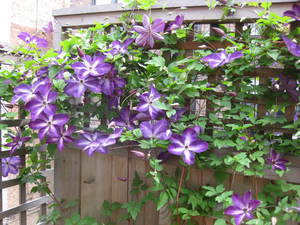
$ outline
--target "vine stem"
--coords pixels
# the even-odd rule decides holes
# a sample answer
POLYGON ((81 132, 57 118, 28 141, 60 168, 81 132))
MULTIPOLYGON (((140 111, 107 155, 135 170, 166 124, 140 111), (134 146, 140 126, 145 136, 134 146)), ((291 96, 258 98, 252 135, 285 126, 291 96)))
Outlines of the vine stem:
POLYGON ((176 198, 176 203, 177 219, 177 223, 180 224, 180 220, 178 210, 179 204, 179 200, 180 194, 182 187, 184 177, 186 168, 184 167, 183 166, 181 173, 180 182, 179 180, 179 185, 176 198))

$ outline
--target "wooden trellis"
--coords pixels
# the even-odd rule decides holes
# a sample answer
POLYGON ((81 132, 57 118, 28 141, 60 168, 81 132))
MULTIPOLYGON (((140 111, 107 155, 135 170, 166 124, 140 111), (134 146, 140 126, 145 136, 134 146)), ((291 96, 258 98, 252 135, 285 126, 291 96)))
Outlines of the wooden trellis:
MULTIPOLYGON (((148 168, 145 162, 129 154, 130 149, 126 147, 120 150, 115 150, 106 156, 96 153, 91 158, 78 149, 70 147, 57 155, 55 163, 55 193, 58 198, 66 200, 79 200, 79 204, 68 211, 66 215, 72 212, 79 212, 83 216, 90 216, 99 217, 99 209, 104 200, 124 202, 131 200, 130 191, 130 184, 136 171, 143 176, 148 168), (118 177, 128 177, 128 182, 119 181, 118 177)), ((161 18, 165 21, 172 21, 177 14, 182 14, 187 22, 191 21, 201 27, 206 27, 208 31, 219 24, 228 24, 235 29, 236 34, 239 35, 244 24, 254 22, 257 18, 257 10, 254 14, 253 8, 246 6, 238 10, 233 16, 221 21, 223 12, 220 7, 209 11, 205 2, 200 0, 186 0, 176 1, 168 0, 163 11, 160 6, 152 7, 151 14, 152 18, 161 18), (242 17, 246 19, 241 23, 242 17)), ((86 6, 57 10, 53 14, 57 22, 54 41, 55 46, 59 49, 59 43, 64 37, 64 32, 69 28, 84 28, 92 26, 96 22, 106 22, 114 24, 119 22, 121 14, 128 11, 119 4, 100 6, 86 6)), ((271 171, 266 171, 264 178, 258 178, 248 177, 228 171, 231 175, 225 186, 239 192, 250 190, 261 190, 268 180, 275 180, 280 178, 271 171)), ((168 210, 164 209, 157 212, 154 205, 149 204, 143 208, 135 224, 140 225, 170 225, 168 210)), ((213 171, 192 168, 189 186, 196 188, 202 185, 213 185, 217 183, 213 178, 213 171)), ((261 68, 245 74, 250 77, 259 77, 258 84, 265 85, 268 79, 276 76, 283 71, 279 68, 261 68)), ((286 157, 292 164, 291 171, 282 178, 288 182, 300 184, 300 161, 294 157, 286 157)), ((273 0, 271 11, 281 15, 298 0, 273 0)), ((257 117, 263 117, 267 111, 263 101, 254 98, 245 100, 245 102, 257 105, 257 117)), ((192 54, 194 50, 198 50, 202 43, 189 41, 178 45, 179 49, 186 50, 187 54, 192 54)), ((295 113, 295 104, 291 103, 284 114, 288 120, 292 120, 295 113)), ((178 158, 173 158, 165 167, 168 172, 173 173, 177 165, 178 158)), ((198 224, 205 225, 213 225, 214 218, 197 217, 198 224)), ((283 132, 289 135, 294 130, 284 129, 277 126, 269 126, 264 128, 283 132)), ((206 114, 211 109, 208 100, 205 104, 206 114)), ((207 76, 210 82, 216 81, 217 76, 207 76)), ((224 47, 224 43, 213 43, 217 48, 224 47)), ((211 131, 215 124, 209 124, 211 131)), ((222 92, 213 94, 223 96, 222 92)), ((294 27, 300 24, 294 23, 294 27)), ((126 222, 118 224, 129 224, 126 222)), ((296 223, 288 223, 291 225, 296 223)))

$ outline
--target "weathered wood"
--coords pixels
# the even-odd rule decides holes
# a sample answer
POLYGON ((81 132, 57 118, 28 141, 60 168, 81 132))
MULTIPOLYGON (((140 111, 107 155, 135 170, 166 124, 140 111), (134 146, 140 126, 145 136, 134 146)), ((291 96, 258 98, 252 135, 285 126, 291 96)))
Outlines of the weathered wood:
MULTIPOLYGON (((68 217, 74 212, 80 212, 80 191, 81 185, 80 187, 81 167, 81 152, 77 149, 72 148, 68 148, 61 152, 57 152, 55 156, 54 173, 54 190, 56 198, 65 202, 78 201, 78 204, 71 208, 65 209, 63 216, 68 217)), ((59 224, 64 224, 62 220, 59 224)))
POLYGON ((25 212, 27 210, 41 205, 46 203, 48 204, 52 202, 52 199, 48 196, 43 196, 45 197, 41 197, 32 201, 29 201, 16 207, 0 212, 0 219, 11 216, 17 214, 21 212, 25 212))
MULTIPOLYGON (((117 4, 112 5, 90 6, 83 6, 74 8, 54 10, 53 15, 62 28, 73 27, 71 28, 81 27, 85 27, 93 25, 97 21, 112 23, 119 23, 119 19, 122 12, 127 12, 130 10, 123 9, 121 5, 117 4)), ((200 2, 193 1, 193 3, 186 3, 189 1, 171 1, 162 11, 162 7, 154 7, 151 11, 151 16, 154 18, 161 18, 167 21, 173 20, 177 14, 181 14, 185 16, 185 21, 189 21, 205 23, 214 22, 219 22, 222 17, 223 13, 222 7, 218 7, 208 13, 208 9, 204 1, 200 2), (176 15, 174 12, 174 8, 176 8, 176 15)), ((239 9, 233 16, 226 18, 226 22, 238 22, 243 18, 245 23, 246 22, 252 21, 258 18, 257 13, 263 10, 261 9, 253 10, 253 7, 246 6, 239 9)), ((285 10, 291 8, 294 1, 280 1, 282 2, 277 2, 272 5, 271 10, 281 16, 285 10)), ((142 11, 138 13, 146 13, 142 11)))

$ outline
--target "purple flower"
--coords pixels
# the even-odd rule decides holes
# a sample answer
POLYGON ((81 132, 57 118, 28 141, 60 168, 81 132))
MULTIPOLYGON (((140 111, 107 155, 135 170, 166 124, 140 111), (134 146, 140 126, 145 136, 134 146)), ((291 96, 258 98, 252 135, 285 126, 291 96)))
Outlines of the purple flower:
POLYGON ((254 200, 253 201, 251 191, 247 192, 242 196, 236 195, 238 194, 233 194, 232 197, 233 205, 228 207, 224 212, 227 215, 233 216, 235 221, 235 225, 240 225, 244 219, 252 219, 253 217, 252 213, 260 204, 260 200, 254 200))
POLYGON ((141 152, 142 151, 131 150, 130 152, 132 153, 138 158, 144 159, 146 157, 145 153, 141 152))
POLYGON ((39 69, 36 73, 36 76, 39 77, 43 76, 45 73, 46 75, 50 72, 49 71, 48 65, 47 67, 43 67, 39 69))
POLYGON ((202 58, 202 61, 207 62, 211 68, 214 68, 222 66, 225 64, 229 63, 236 59, 241 58, 243 55, 244 54, 240 51, 239 51, 232 53, 226 53, 226 51, 224 50, 218 53, 213 53, 209 55, 202 58))
POLYGON ((299 213, 300 213, 300 200, 298 200, 298 206, 291 207, 290 209, 295 210, 299 213))
POLYGON ((299 57, 300 57, 300 46, 298 45, 297 44, 297 43, 291 40, 285 36, 282 36, 282 38, 284 41, 287 47, 289 52, 293 55, 299 57))
POLYGON ((168 124, 167 120, 159 120, 157 121, 145 121, 140 124, 140 129, 144 138, 150 139, 151 138, 156 138, 162 140, 168 140, 171 136, 172 133, 171 132, 169 128, 169 122, 168 124))
POLYGON ((110 124, 119 127, 125 127, 129 130, 133 130, 135 127, 134 123, 133 122, 135 118, 135 114, 133 114, 129 107, 124 107, 120 112, 119 116, 118 117, 113 119, 110 124))
POLYGON ((171 22, 167 28, 166 31, 170 32, 168 31, 170 31, 179 29, 182 25, 184 21, 184 16, 182 15, 177 15, 175 19, 175 21, 171 22))
POLYGON ((297 90, 297 80, 280 74, 278 77, 279 77, 280 81, 279 89, 282 90, 286 90, 287 93, 291 96, 294 101, 298 101, 300 94, 297 90))
POLYGON ((25 43, 29 44, 31 41, 31 35, 29 33, 25 32, 21 32, 17 37, 24 41, 25 43))
POLYGON ((180 120, 183 115, 186 111, 186 109, 184 108, 179 108, 181 109, 177 109, 175 115, 171 116, 170 119, 171 122, 176 122, 180 120))
POLYGON ((70 126, 66 127, 60 127, 60 129, 58 135, 56 134, 50 134, 47 140, 48 143, 56 143, 59 151, 62 151, 66 143, 70 143, 74 142, 74 138, 73 140, 72 135, 76 129, 76 127, 74 126, 70 126))
POLYGON ((7 147, 10 147, 10 152, 13 153, 17 150, 21 148, 23 144, 31 139, 32 138, 27 136, 23 137, 22 136, 21 132, 17 132, 16 136, 14 136, 10 134, 8 135, 11 137, 12 141, 4 145, 7 147))
POLYGON ((43 79, 41 79, 35 82, 31 85, 23 84, 21 84, 14 89, 14 94, 15 94, 11 102, 14 104, 18 102, 20 99, 24 101, 26 103, 30 101, 32 99, 37 96, 38 91, 43 90, 50 89, 51 84, 49 79, 47 78, 43 79))
POLYGON ((34 99, 33 99, 30 101, 25 105, 25 109, 31 111, 31 119, 34 120, 35 120, 43 113, 50 115, 51 115, 55 114, 56 110, 56 105, 52 104, 53 103, 54 103, 57 97, 57 93, 48 89, 41 89, 34 99))
POLYGON ((54 32, 53 25, 51 21, 47 24, 47 25, 42 28, 45 33, 50 34, 54 32))
POLYGON ((89 76, 85 77, 80 75, 75 75, 72 77, 67 81, 68 83, 65 88, 64 90, 67 95, 72 96, 76 98, 78 98, 82 97, 87 89, 88 89, 93 92, 98 93, 102 92, 101 91, 99 80, 99 79, 95 77, 91 77, 89 76))
POLYGON ((170 153, 166 151, 167 152, 160 152, 158 156, 157 155, 157 159, 161 160, 161 163, 168 161, 170 159, 171 155, 170 153))
POLYGON ((86 132, 82 134, 80 139, 76 141, 76 145, 81 148, 82 148, 83 151, 87 151, 87 153, 90 157, 95 152, 99 152, 105 154, 109 151, 105 148, 108 146, 112 145, 116 143, 116 138, 113 136, 105 134, 103 134, 99 132, 92 133, 88 132, 86 132))
POLYGON ((21 166, 21 160, 19 156, 15 156, 11 157, 3 158, 1 162, 2 162, 2 176, 6 177, 10 174, 9 173, 13 174, 17 174, 19 169, 21 166))
POLYGON ((124 79, 119 77, 117 77, 117 70, 111 66, 112 67, 108 73, 101 77, 100 82, 101 91, 105 94, 109 96, 112 96, 116 88, 117 89, 124 87, 126 83, 124 79))
POLYGON ((300 5, 296 4, 293 4, 292 9, 293 10, 289 10, 285 11, 283 15, 286 16, 290 17, 296 20, 300 20, 300 5))
POLYGON ((109 72, 112 68, 112 67, 109 63, 105 63, 104 60, 105 60, 105 56, 103 55, 95 55, 92 57, 88 55, 84 55, 83 60, 83 62, 76 62, 71 65, 77 75, 79 75, 82 77, 87 78, 88 76, 92 76, 96 77, 101 76, 109 72))
POLYGON ((270 153, 269 159, 268 157, 267 159, 267 163, 271 165, 273 171, 278 170, 286 170, 286 166, 285 164, 289 162, 289 161, 283 158, 282 158, 281 154, 277 153, 276 151, 272 149, 270 153))
POLYGON ((110 53, 112 55, 123 54, 127 53, 128 49, 128 46, 135 40, 131 38, 129 38, 127 39, 122 43, 121 42, 117 40, 112 42, 109 47, 112 49, 107 53, 110 53))
POLYGON ((39 38, 35 36, 31 36, 29 33, 25 32, 21 32, 18 36, 18 38, 19 38, 25 42, 25 43, 30 44, 30 43, 35 44, 39 47, 43 47, 44 48, 48 47, 48 41, 42 38, 39 38))
POLYGON ((37 36, 32 36, 31 39, 30 43, 36 44, 38 47, 47 48, 48 46, 48 41, 42 38, 36 37, 37 36))
POLYGON ((140 103, 139 103, 137 107, 137 111, 144 113, 148 113, 150 115, 151 119, 156 119, 156 118, 159 114, 165 112, 155 106, 154 107, 154 103, 159 101, 159 100, 162 96, 162 95, 158 93, 158 92, 153 85, 150 85, 150 91, 148 92, 146 92, 139 96, 140 103))
POLYGON ((135 41, 137 45, 142 46, 144 47, 148 45, 149 46, 152 48, 154 47, 154 41, 157 40, 162 40, 164 39, 162 35, 158 33, 165 31, 164 30, 165 26, 165 24, 162 19, 157 19, 153 21, 153 24, 150 23, 150 18, 146 15, 144 15, 143 18, 143 26, 133 26, 133 28, 137 33, 138 31, 139 35, 135 41))
POLYGON ((208 143, 199 139, 198 136, 201 130, 199 126, 197 126, 193 128, 189 128, 185 129, 182 135, 175 134, 174 133, 170 139, 171 143, 168 148, 168 151, 172 154, 182 156, 185 163, 189 165, 193 164, 195 160, 195 155, 196 153, 200 153, 206 151, 208 148, 208 143))
POLYGON ((29 123, 29 127, 34 130, 39 130, 38 135, 40 140, 41 140, 46 136, 44 135, 55 136, 59 136, 59 134, 61 127, 65 125, 69 120, 69 116, 64 114, 61 114, 49 115, 42 113, 39 118, 29 123))

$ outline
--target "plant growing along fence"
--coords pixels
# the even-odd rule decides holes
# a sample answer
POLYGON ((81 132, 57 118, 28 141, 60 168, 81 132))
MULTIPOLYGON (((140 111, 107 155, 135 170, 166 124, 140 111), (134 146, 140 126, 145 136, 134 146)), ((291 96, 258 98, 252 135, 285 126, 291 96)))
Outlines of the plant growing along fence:
MULTIPOLYGON (((26 33, 19 34, 25 45, 15 50, 24 54, 24 62, 15 65, 14 71, 3 71, 1 78, 8 83, 2 97, 6 101, 24 104, 25 112, 30 121, 23 132, 10 137, 7 146, 12 153, 26 142, 28 146, 31 165, 22 170, 21 176, 24 181, 35 181, 42 178, 40 170, 48 165, 56 149, 62 152, 57 155, 57 176, 66 180, 57 180, 60 187, 67 183, 68 192, 79 186, 79 211, 85 215, 91 215, 89 204, 93 205, 97 197, 104 200, 106 196, 97 196, 97 188, 124 187, 133 197, 126 196, 126 200, 121 202, 104 201, 102 214, 98 219, 105 224, 158 224, 156 220, 151 221, 153 211, 144 211, 144 220, 139 222, 138 214, 151 204, 155 209, 168 214, 168 224, 286 224, 299 221, 299 178, 292 171, 300 172, 294 159, 299 155, 299 123, 297 111, 299 96, 298 86, 300 61, 299 28, 300 5, 295 4, 290 8, 275 7, 284 14, 273 13, 271 2, 235 4, 230 1, 217 1, 209 6, 213 9, 204 8, 207 14, 215 12, 213 8, 220 4, 225 10, 225 17, 211 19, 210 26, 184 18, 194 16, 178 14, 173 21, 167 21, 162 18, 151 19, 151 11, 138 14, 133 10, 122 15, 117 24, 99 23, 92 27, 76 31, 70 30, 66 39, 61 42, 61 50, 40 51, 46 44, 45 40, 26 33), (255 22, 250 17, 228 24, 235 20, 226 17, 244 8, 260 9, 255 22), (252 181, 242 193, 237 189, 241 185, 237 181, 241 175, 251 177, 252 181), (145 175, 133 172, 140 162, 143 166, 145 175), (216 180, 208 182, 203 174, 214 174, 216 180), (70 151, 70 143, 81 149, 89 156, 81 155, 78 148, 70 151), (109 172, 109 166, 115 171, 119 163, 126 166, 117 172, 109 172), (74 157, 81 160, 67 168, 62 166, 74 161, 74 157), (45 159, 37 157, 42 146, 45 159), (201 182, 193 180, 201 174, 201 182), (210 222, 204 222, 203 217, 211 218, 210 222), (119 154, 123 155, 123 159, 113 158, 119 154), (101 173, 100 181, 93 178, 101 173), (114 155, 102 157, 99 153, 114 155), (268 178, 277 181, 267 181, 260 178, 268 178), (88 189, 93 182, 95 189, 88 189), (127 176, 114 176, 119 173, 127 176), (68 180, 74 176, 77 180, 68 180), (115 159, 109 164, 108 159, 115 159)), ((37 183, 33 191, 48 192, 55 202, 55 211, 44 219, 55 224, 74 204, 62 201, 49 189, 46 182, 37 183)), ((65 220, 66 224, 98 224, 94 218, 81 218, 77 215, 65 220)), ((6 163, 1 163, 8 172, 14 172, 12 166, 16 163, 6 163)))

